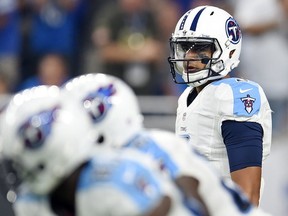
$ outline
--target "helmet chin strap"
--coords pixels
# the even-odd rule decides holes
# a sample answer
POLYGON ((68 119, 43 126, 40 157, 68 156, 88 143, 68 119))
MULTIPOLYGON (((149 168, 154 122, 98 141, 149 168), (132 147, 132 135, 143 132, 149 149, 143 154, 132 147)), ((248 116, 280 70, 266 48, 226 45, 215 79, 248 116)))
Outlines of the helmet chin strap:
MULTIPOLYGON (((189 83, 188 84, 189 86, 194 87, 198 87, 206 83, 207 81, 204 83, 203 83, 200 81, 195 81, 197 82, 189 83)), ((203 79, 202 81, 204 81, 203 79)))
POLYGON ((217 62, 212 63, 212 60, 209 58, 202 58, 201 61, 201 63, 206 65, 205 68, 200 71, 193 73, 188 73, 182 72, 182 78, 189 86, 196 87, 200 86, 206 83, 207 81, 212 80, 216 80, 221 78, 224 76, 221 73, 225 68, 223 61, 221 60, 217 62))
POLYGON ((208 78, 209 69, 204 69, 198 72, 189 74, 183 73, 182 77, 185 82, 187 82, 187 84, 193 87, 197 87, 206 83, 208 81, 207 77, 208 78))
POLYGON ((189 86, 196 87, 200 86, 206 83, 207 81, 221 78, 220 72, 225 68, 223 63, 224 62, 220 61, 213 65, 212 64, 210 69, 209 66, 211 62, 211 61, 209 58, 205 58, 201 60, 201 62, 206 64, 206 67, 202 70, 196 73, 189 74, 183 73, 182 77, 183 79, 189 86), (216 72, 211 68, 215 68, 219 69, 218 72, 216 72), (195 82, 190 82, 193 80, 195 80, 195 82))

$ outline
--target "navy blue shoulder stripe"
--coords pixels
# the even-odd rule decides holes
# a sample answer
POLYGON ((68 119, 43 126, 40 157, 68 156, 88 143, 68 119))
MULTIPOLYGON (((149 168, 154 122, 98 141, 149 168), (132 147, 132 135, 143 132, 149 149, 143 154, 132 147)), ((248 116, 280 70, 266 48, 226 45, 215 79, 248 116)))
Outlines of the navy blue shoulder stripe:
POLYGON ((205 9, 207 8, 205 7, 203 8, 199 11, 198 12, 195 17, 191 25, 190 30, 195 31, 197 26, 198 21, 200 17, 200 16, 204 10, 205 9))

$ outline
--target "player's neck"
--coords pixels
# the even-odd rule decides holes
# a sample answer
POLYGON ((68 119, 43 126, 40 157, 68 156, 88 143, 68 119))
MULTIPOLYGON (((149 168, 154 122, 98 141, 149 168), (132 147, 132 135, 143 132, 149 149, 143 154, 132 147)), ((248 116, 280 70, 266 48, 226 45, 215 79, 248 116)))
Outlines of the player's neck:
POLYGON ((79 177, 81 171, 84 165, 82 165, 77 169, 67 178, 50 194, 50 198, 51 206, 53 210, 55 213, 64 212, 69 213, 69 215, 75 215, 75 196, 77 184, 79 177))
POLYGON ((196 87, 195 88, 197 93, 199 94, 206 86, 212 82, 213 81, 209 81, 204 84, 200 86, 196 87))
POLYGON ((196 87, 195 88, 198 94, 208 85, 213 82, 216 81, 227 78, 230 78, 230 76, 228 73, 225 77, 218 79, 206 82, 206 83, 200 86, 196 87))

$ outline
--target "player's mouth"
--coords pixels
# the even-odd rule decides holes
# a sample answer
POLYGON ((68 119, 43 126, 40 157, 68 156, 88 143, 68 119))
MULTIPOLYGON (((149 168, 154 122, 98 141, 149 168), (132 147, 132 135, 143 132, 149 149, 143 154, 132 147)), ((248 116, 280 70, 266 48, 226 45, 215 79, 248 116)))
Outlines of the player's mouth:
POLYGON ((194 73, 199 71, 200 69, 200 68, 190 65, 186 68, 186 72, 189 73, 194 73))

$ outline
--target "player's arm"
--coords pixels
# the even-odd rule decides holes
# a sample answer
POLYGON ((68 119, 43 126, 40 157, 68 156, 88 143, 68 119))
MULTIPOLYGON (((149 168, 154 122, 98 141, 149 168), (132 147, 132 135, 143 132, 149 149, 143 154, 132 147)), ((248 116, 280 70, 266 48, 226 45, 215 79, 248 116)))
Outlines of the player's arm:
POLYGON ((174 180, 183 193, 184 194, 186 203, 197 212, 201 212, 201 215, 206 216, 210 215, 206 206, 204 202, 201 197, 202 196, 198 193, 199 185, 199 181, 193 177, 191 176, 181 176, 174 180))
POLYGON ((248 197, 253 204, 257 206, 259 205, 260 194, 261 178, 261 167, 248 167, 232 172, 231 173, 231 177, 233 181, 241 187, 248 196, 248 197))
POLYGON ((261 178, 263 147, 262 143, 263 131, 262 127, 259 123, 253 122, 224 121, 222 124, 222 134, 224 142, 226 146, 232 180, 240 186, 247 195, 252 203, 258 206, 259 202, 260 194, 261 178))

